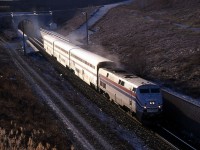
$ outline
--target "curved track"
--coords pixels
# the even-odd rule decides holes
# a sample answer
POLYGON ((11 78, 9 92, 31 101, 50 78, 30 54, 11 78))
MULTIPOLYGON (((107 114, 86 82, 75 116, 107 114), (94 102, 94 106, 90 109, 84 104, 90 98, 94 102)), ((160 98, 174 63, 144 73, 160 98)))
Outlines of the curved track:
POLYGON ((50 85, 35 71, 25 62, 19 54, 17 54, 16 50, 9 45, 2 39, 0 40, 4 42, 13 61, 17 67, 22 73, 26 78, 28 80, 32 87, 45 103, 49 105, 50 107, 56 114, 66 127, 71 132, 74 137, 78 142, 78 147, 83 147, 80 149, 91 149, 91 150, 99 148, 108 149, 113 149, 113 147, 99 134, 75 111, 70 105, 67 101, 64 100, 64 99, 56 90, 52 89, 50 85), (69 118, 69 114, 73 116, 76 120, 78 120, 81 125, 85 128, 93 139, 91 140, 87 139, 87 137, 80 132, 76 127, 70 120, 69 118), (63 110, 62 106, 69 112, 61 111, 63 110), (96 142, 92 141, 95 139, 96 142))

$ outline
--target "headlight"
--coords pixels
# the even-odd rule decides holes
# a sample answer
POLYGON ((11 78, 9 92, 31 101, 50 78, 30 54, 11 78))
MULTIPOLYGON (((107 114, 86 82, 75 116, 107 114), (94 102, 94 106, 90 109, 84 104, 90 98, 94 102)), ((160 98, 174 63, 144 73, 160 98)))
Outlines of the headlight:
POLYGON ((160 109, 161 107, 159 104, 158 108, 160 109))
POLYGON ((144 105, 144 109, 147 109, 146 105, 145 107, 144 105))
POLYGON ((148 102, 152 105, 154 105, 156 103, 153 101, 148 102))

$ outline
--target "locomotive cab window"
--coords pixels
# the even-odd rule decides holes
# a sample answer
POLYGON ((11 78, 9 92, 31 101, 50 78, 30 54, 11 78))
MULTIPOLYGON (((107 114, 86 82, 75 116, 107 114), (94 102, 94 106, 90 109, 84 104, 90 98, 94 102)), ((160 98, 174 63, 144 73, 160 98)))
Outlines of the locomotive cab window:
POLYGON ((125 82, 120 80, 119 80, 118 84, 119 84, 123 86, 124 86, 125 82))
POLYGON ((152 90, 151 88, 151 93, 160 93, 160 89, 158 88, 153 88, 152 90))
POLYGON ((140 89, 140 93, 146 94, 144 93, 150 93, 149 90, 150 89, 140 89))
POLYGON ((119 80, 118 84, 121 84, 121 80, 119 80))

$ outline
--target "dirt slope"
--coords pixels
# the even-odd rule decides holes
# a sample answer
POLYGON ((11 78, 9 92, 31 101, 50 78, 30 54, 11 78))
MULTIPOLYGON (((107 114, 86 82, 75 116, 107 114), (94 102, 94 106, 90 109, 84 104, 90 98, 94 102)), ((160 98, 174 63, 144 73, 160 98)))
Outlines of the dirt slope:
POLYGON ((200 27, 196 20, 197 20, 200 15, 199 7, 190 12, 186 10, 189 8, 184 9, 184 14, 178 13, 178 9, 169 9, 171 10, 164 9, 153 11, 141 11, 135 10, 131 7, 120 7, 114 9, 94 26, 100 28, 99 32, 92 35, 91 37, 92 41, 101 45, 109 51, 114 51, 119 57, 121 62, 125 64, 128 69, 142 76, 163 82, 166 84, 175 84, 177 88, 181 87, 186 93, 198 96, 199 91, 200 71, 200 32, 195 32, 188 29, 183 29, 173 24, 177 23, 181 23, 184 25, 189 19, 185 16, 188 15, 195 18, 191 24, 195 24, 196 27, 200 27), (182 18, 186 18, 181 22, 178 21, 182 18), (142 71, 139 67, 141 63, 142 71), (136 62, 137 66, 134 68, 136 62), (199 16, 194 15, 195 13, 199 16))
MULTIPOLYGON (((111 56, 117 60, 118 60, 129 70, 145 78, 153 80, 158 82, 165 86, 173 88, 180 92, 182 92, 195 97, 200 97, 200 32, 200 4, 198 0, 194 0, 190 1, 186 0, 181 2, 180 0, 175 1, 169 0, 167 4, 161 0, 152 0, 150 4, 141 7, 142 2, 144 5, 146 1, 139 1, 128 6, 123 6, 117 7, 109 11, 109 13, 100 20, 97 24, 90 29, 94 30, 98 28, 97 32, 93 33, 90 37, 91 44, 90 49, 99 53, 103 51, 102 55, 111 56)), ((71 19, 65 28, 72 28, 73 24, 77 24, 77 19, 71 19)), ((69 30, 66 30, 65 35, 69 32, 69 30)))

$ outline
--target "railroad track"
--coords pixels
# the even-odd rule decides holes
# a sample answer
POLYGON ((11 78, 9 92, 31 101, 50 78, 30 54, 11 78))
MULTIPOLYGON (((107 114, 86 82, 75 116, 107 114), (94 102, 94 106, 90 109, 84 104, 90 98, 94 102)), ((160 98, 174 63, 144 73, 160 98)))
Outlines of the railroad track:
MULTIPOLYGON (((180 138, 164 127, 163 127, 159 124, 157 124, 157 128, 156 129, 154 128, 150 128, 150 130, 152 130, 156 136, 162 140, 166 143, 170 145, 173 148, 178 150, 181 149, 196 150, 196 148, 195 148, 180 138)), ((30 41, 36 44, 41 51, 42 48, 42 52, 44 50, 43 47, 42 43, 38 41, 41 41, 39 40, 35 40, 31 38, 30 37, 30 41)), ((141 121, 140 123, 138 120, 128 113, 126 113, 129 117, 129 119, 135 122, 136 122, 141 125, 141 121)), ((59 67, 61 71, 62 73, 63 71, 63 66, 62 66, 58 64, 56 64, 56 67, 59 67)), ((55 61, 53 60, 49 60, 54 64, 55 64, 55 61)), ((122 109, 120 109, 124 112, 126 112, 122 109)), ((113 107, 117 107, 115 106, 113 105, 113 107)), ((45 52, 44 55, 46 55, 45 52)), ((48 54, 47 57, 49 57, 48 54)))
POLYGON ((176 135, 176 134, 164 127, 159 124, 158 123, 156 130, 154 127, 153 131, 154 131, 156 136, 157 136, 165 141, 173 147, 178 150, 197 150, 197 148, 196 148, 185 141, 181 138, 176 135))
POLYGON ((8 50, 8 52, 17 68, 19 69, 26 78, 27 80, 31 85, 34 90, 42 99, 53 111, 65 126, 69 133, 73 138, 76 142, 76 146, 82 149, 113 149, 113 147, 99 134, 80 116, 62 96, 54 89, 33 69, 23 60, 22 56, 17 53, 16 50, 9 45, 1 38, 0 41, 5 45, 8 50), (81 132, 71 120, 73 119, 78 120, 79 123, 84 130, 87 131, 87 135, 83 135, 81 132))
MULTIPOLYGON (((153 131, 156 136, 168 144, 173 148, 177 150, 198 150, 198 148, 196 148, 187 142, 185 141, 177 135, 159 123, 155 123, 153 127, 151 126, 149 127, 147 126, 149 129, 153 131)), ((142 125, 142 123, 140 122, 129 113, 126 114, 131 117, 130 118, 130 119, 142 125)), ((123 108, 122 111, 124 111, 123 108)))

